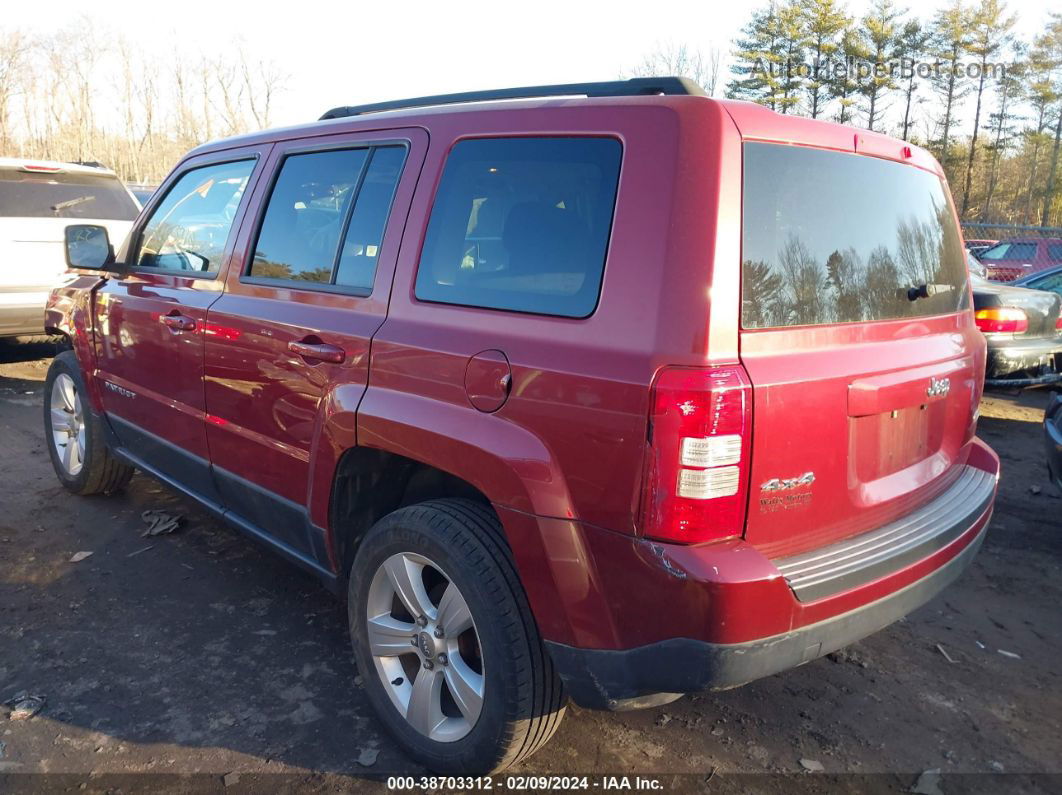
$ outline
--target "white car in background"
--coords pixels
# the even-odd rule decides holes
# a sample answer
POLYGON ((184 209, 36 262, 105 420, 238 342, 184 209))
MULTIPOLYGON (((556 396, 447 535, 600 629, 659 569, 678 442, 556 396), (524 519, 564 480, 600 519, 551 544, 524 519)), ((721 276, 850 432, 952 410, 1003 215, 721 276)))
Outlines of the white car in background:
POLYGON ((67 269, 64 250, 64 230, 68 224, 90 224, 104 226, 116 248, 123 241, 140 209, 139 203, 113 172, 102 167, 14 158, 0 158, 0 338, 44 335, 44 310, 50 289, 62 280, 67 269))

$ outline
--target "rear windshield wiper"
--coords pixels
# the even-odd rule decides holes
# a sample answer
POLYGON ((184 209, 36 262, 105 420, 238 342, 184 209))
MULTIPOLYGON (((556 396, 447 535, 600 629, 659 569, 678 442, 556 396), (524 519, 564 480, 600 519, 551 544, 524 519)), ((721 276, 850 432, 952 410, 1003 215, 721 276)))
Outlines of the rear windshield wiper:
POLYGON ((61 211, 80 204, 91 201, 95 201, 96 197, 92 195, 79 197, 61 202, 51 206, 51 210, 57 213, 61 211))
POLYGON ((922 284, 917 286, 907 287, 906 292, 908 300, 912 302, 922 298, 927 298, 940 293, 950 292, 955 289, 952 285, 944 284, 922 284))

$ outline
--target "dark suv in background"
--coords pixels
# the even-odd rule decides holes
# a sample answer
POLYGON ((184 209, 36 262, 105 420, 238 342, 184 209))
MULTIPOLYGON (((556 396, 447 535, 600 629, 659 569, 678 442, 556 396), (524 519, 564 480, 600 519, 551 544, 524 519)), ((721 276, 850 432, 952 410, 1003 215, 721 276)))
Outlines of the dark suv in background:
POLYGON ((998 458, 974 433, 985 368, 985 340, 975 325, 961 237, 940 166, 923 150, 881 135, 706 97, 687 81, 675 78, 519 89, 335 109, 317 123, 214 142, 190 152, 153 196, 115 256, 102 228, 71 227, 67 256, 85 275, 51 296, 47 324, 73 344, 50 368, 44 419, 56 475, 75 494, 114 492, 139 468, 181 491, 346 595, 356 662, 379 718, 415 758, 434 769, 470 773, 500 769, 526 758, 554 734, 568 702, 612 710, 663 704, 685 692, 732 687, 817 658, 883 627, 931 598, 964 569, 984 539, 998 478, 998 458))

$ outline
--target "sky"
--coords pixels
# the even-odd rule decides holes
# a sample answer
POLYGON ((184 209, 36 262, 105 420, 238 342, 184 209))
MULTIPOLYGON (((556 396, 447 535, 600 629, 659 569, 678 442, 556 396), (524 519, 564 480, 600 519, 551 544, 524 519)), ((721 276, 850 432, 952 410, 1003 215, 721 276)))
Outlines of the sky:
MULTIPOLYGON (((726 55, 752 11, 764 2, 665 1, 638 3, 540 0, 531 4, 481 1, 379 3, 263 0, 255 3, 185 0, 165 4, 119 0, 46 0, 42 3, 6 3, 2 26, 30 28, 46 32, 86 13, 104 29, 116 30, 144 45, 214 51, 241 37, 251 50, 272 57, 288 75, 286 90, 277 98, 272 123, 282 125, 314 120, 330 107, 399 98, 501 87, 615 79, 619 73, 636 65, 646 53, 661 45, 684 43, 703 50, 716 46, 726 55)), ((1042 28, 1048 8, 1062 12, 1062 0, 1009 0, 1008 7, 1018 15, 1017 32, 1029 38, 1042 28)), ((866 0, 847 2, 848 13, 856 16, 866 11, 866 0)), ((925 16, 939 5, 932 0, 916 6, 925 16)))

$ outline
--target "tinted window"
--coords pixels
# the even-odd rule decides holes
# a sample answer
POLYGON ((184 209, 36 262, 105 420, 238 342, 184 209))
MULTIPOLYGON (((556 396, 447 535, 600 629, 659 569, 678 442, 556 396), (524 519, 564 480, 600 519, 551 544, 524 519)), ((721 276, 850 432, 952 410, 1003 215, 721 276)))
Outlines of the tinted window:
POLYGON ((155 210, 143 229, 137 267, 214 273, 218 270, 230 229, 254 165, 252 159, 193 169, 181 176, 155 210))
POLYGON ((117 177, 79 173, 57 173, 45 174, 2 169, 0 173, 0 217, 28 217, 131 220, 137 217, 139 209, 117 177))
POLYGON ((983 260, 1029 260, 1035 258, 1037 245, 1034 243, 1001 243, 982 252, 978 257, 983 260))
POLYGON ((1052 244, 1047 246, 1048 258, 1052 260, 1062 260, 1062 245, 1058 244, 1052 244))
POLYGON ((1054 272, 1043 277, 1026 282, 1025 286, 1035 289, 1056 292, 1062 292, 1062 272, 1054 272))
POLYGON ((405 149, 401 147, 385 147, 374 150, 364 179, 360 188, 341 251, 335 282, 338 285, 371 289, 375 274, 378 255, 392 200, 405 156, 405 149))
POLYGON ((616 194, 621 155, 619 141, 603 138, 511 138, 470 140, 458 143, 449 154, 430 219, 416 282, 416 296, 421 300, 583 318, 592 312, 598 300, 616 194))
POLYGON ((792 146, 751 143, 744 146, 742 323, 747 328, 878 320, 954 312, 965 305, 967 271, 961 239, 941 179, 918 168, 871 157, 792 146), (929 297, 909 301, 908 288, 926 284, 929 297))
POLYGON ((371 289, 382 235, 405 154, 405 148, 394 146, 326 151, 293 155, 285 159, 269 200, 255 249, 250 275, 257 278, 371 289))

